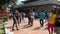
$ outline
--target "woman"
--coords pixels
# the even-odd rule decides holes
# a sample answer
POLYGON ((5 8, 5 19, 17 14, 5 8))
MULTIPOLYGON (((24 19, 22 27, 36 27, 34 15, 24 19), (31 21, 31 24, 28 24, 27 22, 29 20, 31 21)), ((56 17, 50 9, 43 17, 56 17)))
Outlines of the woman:
POLYGON ((52 9, 50 12, 50 18, 48 22, 48 30, 49 34, 53 34, 54 28, 55 21, 56 15, 54 11, 52 9))
POLYGON ((20 17, 20 13, 16 10, 15 9, 15 13, 13 17, 14 17, 13 20, 13 25, 12 30, 14 30, 14 25, 16 24, 17 31, 18 29, 19 31, 18 26, 20 22, 19 21, 20 17))

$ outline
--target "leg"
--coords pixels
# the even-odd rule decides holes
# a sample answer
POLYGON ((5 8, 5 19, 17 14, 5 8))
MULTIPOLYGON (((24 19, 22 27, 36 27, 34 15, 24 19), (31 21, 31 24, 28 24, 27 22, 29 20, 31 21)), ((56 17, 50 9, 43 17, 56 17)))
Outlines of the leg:
POLYGON ((41 20, 42 22, 41 26, 42 25, 43 28, 44 24, 43 20, 41 20))
POLYGON ((53 34, 54 28, 54 24, 51 24, 51 34, 53 34))
POLYGON ((30 25, 31 18, 30 20, 28 17, 29 22, 28 20, 28 25, 30 25))
POLYGON ((25 22, 25 18, 23 18, 24 24, 25 22))
POLYGON ((14 30, 14 26, 16 22, 14 19, 13 22, 12 30, 14 30))
POLYGON ((40 25, 42 26, 41 19, 40 21, 40 25))
POLYGON ((21 17, 20 19, 20 24, 21 22, 21 17))
POLYGON ((50 24, 48 24, 48 30, 49 34, 51 34, 50 31, 50 24))
POLYGON ((22 22, 25 23, 24 17, 22 17, 22 22))
POLYGON ((33 19, 31 19, 31 27, 33 24, 33 19))
POLYGON ((12 28, 13 30, 14 28, 14 22, 12 28))
POLYGON ((17 25, 19 25, 20 21, 19 22, 20 18, 17 18, 17 25))
POLYGON ((19 30, 18 27, 18 23, 16 21, 16 29, 19 30))
POLYGON ((20 19, 18 19, 18 26, 20 23, 20 19))

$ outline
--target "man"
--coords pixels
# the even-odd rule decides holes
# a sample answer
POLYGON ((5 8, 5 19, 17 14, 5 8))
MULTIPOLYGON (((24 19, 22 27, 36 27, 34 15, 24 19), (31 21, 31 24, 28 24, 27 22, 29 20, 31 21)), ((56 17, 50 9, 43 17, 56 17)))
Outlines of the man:
POLYGON ((28 19, 29 19, 28 25, 32 26, 33 25, 34 15, 33 11, 32 9, 30 13, 29 11, 28 19))
POLYGON ((39 15, 40 20, 40 24, 43 28, 44 24, 44 21, 45 15, 44 11, 41 11, 39 15))

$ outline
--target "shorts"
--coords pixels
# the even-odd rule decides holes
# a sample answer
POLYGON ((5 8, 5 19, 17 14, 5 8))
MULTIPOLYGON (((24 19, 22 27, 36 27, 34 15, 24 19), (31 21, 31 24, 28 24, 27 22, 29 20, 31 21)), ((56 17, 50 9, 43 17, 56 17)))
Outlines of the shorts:
POLYGON ((51 30, 53 31, 54 30, 54 26, 56 25, 48 23, 48 30, 52 29, 51 30))

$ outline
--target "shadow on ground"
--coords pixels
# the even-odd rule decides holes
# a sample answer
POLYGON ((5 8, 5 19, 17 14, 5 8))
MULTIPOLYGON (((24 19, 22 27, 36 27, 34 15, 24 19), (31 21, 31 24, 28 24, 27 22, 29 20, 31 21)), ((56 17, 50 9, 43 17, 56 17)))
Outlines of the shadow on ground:
POLYGON ((44 28, 44 30, 47 30, 47 28, 44 28))
POLYGON ((33 29, 34 30, 40 30, 40 27, 35 27, 37 28, 33 29))
POLYGON ((9 26, 8 29, 12 28, 12 26, 9 26))
POLYGON ((31 27, 27 24, 25 25, 24 25, 22 29, 25 29, 31 27))

